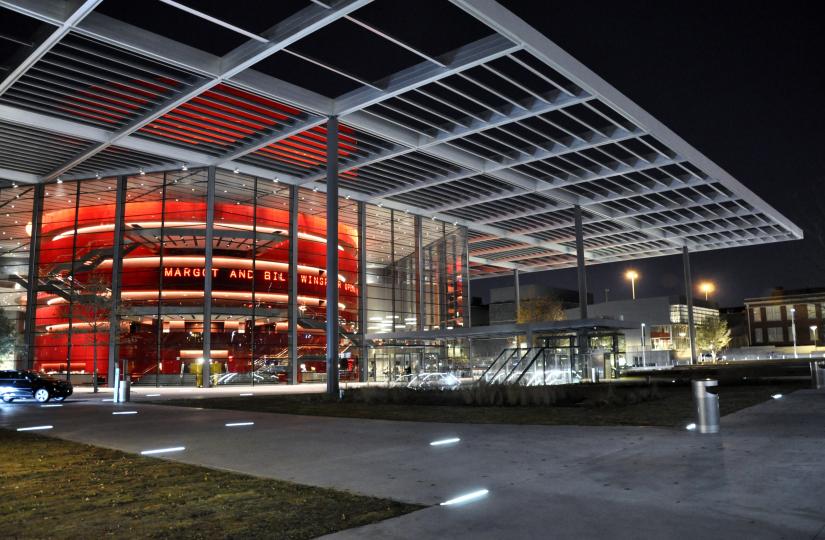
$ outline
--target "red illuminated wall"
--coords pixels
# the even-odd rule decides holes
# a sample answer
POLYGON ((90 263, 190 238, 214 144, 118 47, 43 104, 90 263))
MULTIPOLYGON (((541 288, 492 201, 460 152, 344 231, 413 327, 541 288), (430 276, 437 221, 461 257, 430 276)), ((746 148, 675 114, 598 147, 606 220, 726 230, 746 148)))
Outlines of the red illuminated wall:
MULTIPOLYGON (((253 282, 258 302, 279 306, 288 304, 288 210, 257 207, 258 233, 284 234, 284 240, 257 243, 266 246, 258 250, 253 280, 251 253, 222 248, 216 242, 213 257, 213 309, 226 305, 250 307, 253 282)), ((124 244, 139 244, 123 258, 122 299, 124 305, 156 305, 160 276, 159 243, 137 233, 136 224, 145 230, 159 227, 165 209, 166 221, 165 234, 173 237, 175 228, 202 229, 206 216, 206 204, 201 202, 152 202, 126 203, 124 244), (189 225, 175 225, 179 221, 189 225)), ((76 242, 76 259, 81 260, 98 250, 111 253, 115 206, 94 206, 79 209, 77 240, 73 232, 75 208, 47 212, 43 215, 40 266, 46 270, 70 259, 76 242)), ((307 316, 324 312, 326 244, 323 240, 327 220, 316 215, 299 214, 298 285, 299 304, 307 307, 307 316)), ((80 317, 86 306, 72 305, 55 294, 40 293, 38 301, 35 369, 55 370, 65 366, 67 357, 67 330, 71 308, 76 325, 93 317, 80 317)), ((203 249, 178 249, 168 240, 163 254, 165 273, 163 279, 164 305, 203 305, 203 249)), ((162 372, 177 373, 180 369, 176 359, 183 344, 164 347, 161 359, 155 358, 157 327, 148 324, 121 325, 122 331, 138 337, 121 346, 121 355, 133 361, 132 371, 137 372, 162 362, 162 372)), ((339 314, 345 321, 353 322, 357 312, 357 231, 346 225, 339 226, 339 302, 344 305, 339 314)), ((232 223, 249 232, 253 219, 253 208, 249 206, 218 204, 215 209, 215 238, 232 238, 232 223)), ((92 332, 74 331, 72 336, 71 371, 92 371, 92 332)), ((254 328, 262 341, 256 344, 256 357, 286 347, 286 326, 274 324, 254 328)), ((76 272, 75 281, 81 289, 85 283, 111 279, 111 259, 104 257, 102 261, 94 260, 92 271, 76 272)), ((109 329, 102 326, 97 333, 98 371, 106 372, 109 329)), ((249 354, 239 349, 225 364, 230 372, 250 365, 249 354)), ((302 329, 304 343, 323 344, 323 334, 316 329, 302 329)), ((213 329, 213 349, 223 346, 219 330, 213 329)))

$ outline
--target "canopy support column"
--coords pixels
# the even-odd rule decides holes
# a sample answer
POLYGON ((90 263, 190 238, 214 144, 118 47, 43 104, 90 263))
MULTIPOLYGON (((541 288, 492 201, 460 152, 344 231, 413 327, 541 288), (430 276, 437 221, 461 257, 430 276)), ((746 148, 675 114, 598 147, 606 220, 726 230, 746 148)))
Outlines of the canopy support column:
POLYGON ((693 292, 689 253, 687 246, 683 246, 682 250, 685 288, 685 293, 687 305, 688 317, 688 327, 690 351, 691 360, 691 364, 696 364, 696 342, 694 318, 693 307, 693 292))
POLYGON ((214 224, 215 208, 215 194, 216 168, 212 166, 207 169, 207 203, 205 236, 204 299, 202 339, 203 343, 202 385, 205 389, 211 386, 211 333, 212 311, 212 289, 213 281, 212 277, 213 257, 214 224))
MULTIPOLYGON (((115 373, 115 368, 118 364, 119 360, 120 322, 120 301, 123 243, 124 236, 123 232, 124 222, 127 181, 127 176, 118 176, 116 187, 115 225, 113 235, 113 248, 111 282, 111 298, 109 306, 109 330, 107 383, 109 387, 114 387, 115 373)), ((125 381, 128 376, 128 358, 121 371, 125 381)))
POLYGON ((338 302, 338 266, 339 261, 338 246, 338 146, 338 118, 330 115, 327 125, 327 151, 326 155, 327 167, 326 185, 327 189, 326 220, 326 275, 327 279, 326 296, 326 345, 327 393, 338 397, 339 391, 338 369, 339 325, 338 302))

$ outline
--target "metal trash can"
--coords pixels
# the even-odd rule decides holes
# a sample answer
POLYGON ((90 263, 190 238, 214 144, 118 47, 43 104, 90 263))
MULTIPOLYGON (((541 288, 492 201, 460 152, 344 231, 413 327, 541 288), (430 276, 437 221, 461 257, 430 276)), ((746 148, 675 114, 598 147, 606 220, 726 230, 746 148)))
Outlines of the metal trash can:
POLYGON ((130 381, 127 374, 125 379, 121 380, 119 366, 115 366, 115 373, 113 389, 114 390, 113 397, 113 402, 117 403, 128 402, 130 401, 130 381))
POLYGON ((816 389, 821 389, 825 388, 825 361, 820 361, 816 362, 811 362, 811 367, 812 387, 816 389))
POLYGON ((120 392, 120 370, 118 366, 115 366, 114 378, 113 385, 113 397, 112 401, 116 403, 119 402, 120 392))
POLYGON ((699 433, 707 434, 714 433, 718 433, 720 428, 720 421, 718 387, 718 381, 709 379, 704 380, 696 380, 692 381, 692 391, 697 414, 696 429, 699 433))
POLYGON ((120 381, 118 388, 118 397, 117 402, 124 403, 130 401, 130 387, 131 381, 127 379, 120 381))

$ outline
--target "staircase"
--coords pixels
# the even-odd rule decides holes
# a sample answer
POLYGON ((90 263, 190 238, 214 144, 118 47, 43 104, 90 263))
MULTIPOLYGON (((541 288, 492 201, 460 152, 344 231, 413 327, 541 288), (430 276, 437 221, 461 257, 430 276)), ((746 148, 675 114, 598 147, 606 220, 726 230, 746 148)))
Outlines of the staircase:
POLYGON ((531 386, 536 385, 565 384, 578 382, 571 372, 571 366, 569 356, 557 354, 550 349, 543 347, 531 348, 509 348, 503 350, 482 374, 479 380, 487 384, 518 384, 531 386))

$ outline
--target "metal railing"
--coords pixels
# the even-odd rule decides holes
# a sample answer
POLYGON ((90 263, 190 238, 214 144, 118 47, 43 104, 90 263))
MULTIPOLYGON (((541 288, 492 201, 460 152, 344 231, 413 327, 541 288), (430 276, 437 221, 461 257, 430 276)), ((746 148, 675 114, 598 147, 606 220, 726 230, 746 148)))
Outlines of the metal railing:
POLYGON ((510 384, 533 385, 566 384, 580 381, 582 377, 575 372, 569 355, 555 353, 552 349, 541 347, 533 348, 512 348, 504 349, 499 355, 481 375, 478 380, 488 384, 510 384))

